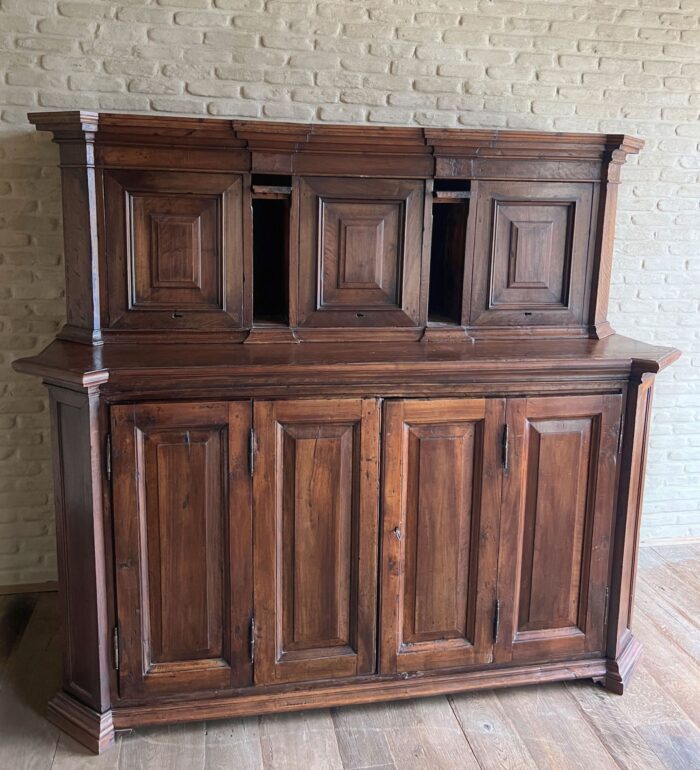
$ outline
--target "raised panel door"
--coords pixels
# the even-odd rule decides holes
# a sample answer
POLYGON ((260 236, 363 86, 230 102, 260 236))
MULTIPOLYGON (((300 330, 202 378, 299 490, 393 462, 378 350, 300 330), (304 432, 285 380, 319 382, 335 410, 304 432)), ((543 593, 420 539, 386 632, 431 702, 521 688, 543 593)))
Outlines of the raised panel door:
POLYGON ((421 180, 341 179, 305 177, 300 182, 299 282, 298 325, 312 327, 418 326, 421 322, 421 267, 424 184, 421 180))
POLYGON ((108 303, 109 326, 115 329, 231 329, 243 326, 244 259, 243 214, 244 187, 241 175, 120 170, 111 170, 104 173, 106 274, 109 281, 108 303))
POLYGON ((622 398, 620 394, 512 399, 508 405, 510 459, 504 479, 499 576, 499 596, 502 608, 497 654, 498 661, 531 661, 590 654, 603 654, 605 646, 605 616, 610 548, 614 516, 618 442, 622 398))
POLYGON ((485 182, 479 182, 477 189, 474 264, 470 325, 480 327, 527 326, 546 326, 579 327, 585 323, 586 300, 592 267, 589 256, 592 246, 594 185, 587 183, 540 182, 485 182))
POLYGON ((192 404, 153 404, 117 406, 112 409, 114 517, 119 643, 119 683, 122 696, 183 692, 249 685, 252 680, 248 630, 252 615, 252 533, 250 479, 247 461, 247 444, 251 421, 250 402, 192 404))
POLYGON ((375 671, 376 588, 378 497, 379 410, 376 399, 327 399, 319 400, 267 401, 255 402, 256 459, 254 476, 256 649, 254 678, 257 684, 347 677, 375 671))
POLYGON ((464 667, 491 662, 495 599, 500 481, 500 445, 505 403, 500 399, 436 399, 396 401, 386 403, 383 454, 383 499, 381 613, 381 673, 391 673, 464 667))

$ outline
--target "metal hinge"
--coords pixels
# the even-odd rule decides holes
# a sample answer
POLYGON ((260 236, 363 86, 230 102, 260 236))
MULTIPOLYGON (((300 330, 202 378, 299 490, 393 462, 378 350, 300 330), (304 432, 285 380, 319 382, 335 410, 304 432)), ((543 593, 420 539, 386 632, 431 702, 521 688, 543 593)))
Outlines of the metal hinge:
POLYGON ((249 642, 250 658, 252 664, 255 660, 256 630, 255 617, 252 617, 250 621, 249 634, 249 642))
POLYGON ((502 437, 502 466, 503 470, 508 471, 509 449, 509 429, 508 424, 504 424, 503 428, 502 437))
POLYGON ((493 628, 493 643, 495 644, 498 639, 499 630, 500 626, 500 601, 496 600, 494 605, 493 628))
POLYGON ((119 635, 118 628, 116 625, 113 630, 112 642, 113 646, 113 666, 115 670, 119 671, 119 635))
POLYGON ((111 438, 111 434, 107 434, 105 442, 105 472, 107 480, 111 480, 112 476, 112 453, 111 438))
POLYGON ((256 448, 256 441, 255 432, 253 428, 251 428, 249 434, 249 466, 250 476, 253 477, 254 473, 255 460, 256 448))

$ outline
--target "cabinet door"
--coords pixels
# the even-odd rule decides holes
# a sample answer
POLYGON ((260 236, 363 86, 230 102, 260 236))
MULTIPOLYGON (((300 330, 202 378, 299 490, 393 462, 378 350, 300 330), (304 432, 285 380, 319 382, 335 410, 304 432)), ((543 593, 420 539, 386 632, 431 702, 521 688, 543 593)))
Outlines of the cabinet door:
POLYGON ((418 326, 421 322, 421 267, 424 182, 419 180, 306 178, 300 181, 299 299, 298 308, 300 327, 327 327, 418 326))
POLYGON ((116 406, 112 410, 113 476, 116 579, 120 652, 119 673, 120 691, 123 696, 187 692, 249 685, 252 679, 248 632, 252 611, 252 534, 250 480, 247 449, 252 410, 249 402, 190 404, 155 404, 116 406))
POLYGON ((256 646, 255 682, 264 683, 327 679, 375 672, 379 409, 375 399, 330 399, 326 400, 299 400, 255 403, 256 458, 254 477, 256 646))
POLYGON ((588 258, 593 227, 594 185, 587 183, 542 182, 490 182, 478 182, 476 208, 476 239, 470 324, 479 327, 526 326, 580 326, 585 322, 586 293, 592 267, 588 258))
POLYGON ((242 176, 234 174, 123 170, 108 170, 104 175, 105 213, 105 264, 109 287, 107 302, 110 327, 117 329, 234 329, 243 326, 243 217, 245 198, 242 176))
POLYGON ((602 654, 605 647, 605 610, 611 536, 614 518, 618 439, 622 397, 616 394, 510 399, 507 414, 510 436, 509 466, 504 476, 499 565, 499 593, 502 609, 496 657, 497 661, 534 661, 591 654, 602 654))
POLYGON ((382 629, 380 667, 382 673, 455 668, 491 662, 496 589, 498 524, 501 472, 501 440, 505 404, 500 398, 393 401, 386 404, 384 436, 381 608, 382 629))

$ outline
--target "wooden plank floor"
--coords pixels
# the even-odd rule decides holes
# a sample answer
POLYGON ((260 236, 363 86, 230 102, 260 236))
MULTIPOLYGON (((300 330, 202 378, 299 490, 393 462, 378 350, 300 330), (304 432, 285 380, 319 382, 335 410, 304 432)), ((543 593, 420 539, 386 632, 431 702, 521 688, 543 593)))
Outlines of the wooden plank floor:
POLYGON ((700 769, 700 543, 641 549, 634 630, 644 646, 644 657, 628 692, 619 698, 588 682, 545 685, 386 704, 137 730, 119 737, 114 749, 96 758, 43 719, 46 702, 57 687, 59 668, 58 607, 55 593, 0 596, 0 770, 78 770, 82 768, 204 770, 274 770, 337 770, 492 769, 549 768, 553 770, 612 768, 651 770, 659 768, 700 769))

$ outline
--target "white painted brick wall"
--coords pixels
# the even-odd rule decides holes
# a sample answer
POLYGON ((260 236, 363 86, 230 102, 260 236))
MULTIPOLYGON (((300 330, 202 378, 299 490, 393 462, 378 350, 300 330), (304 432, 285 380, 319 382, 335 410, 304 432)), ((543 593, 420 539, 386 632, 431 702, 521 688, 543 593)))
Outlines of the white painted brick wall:
POLYGON ((647 148, 623 170, 610 316, 617 330, 651 342, 677 345, 685 353, 681 361, 659 378, 650 455, 643 537, 700 536, 700 27, 700 0, 370 0, 363 2, 252 0, 0 0, 0 517, 0 585, 51 579, 55 571, 47 410, 44 390, 37 381, 11 372, 10 360, 39 351, 57 330, 63 313, 58 153, 47 137, 36 135, 26 122, 27 110, 78 108, 315 121, 626 132, 645 137, 647 148))

